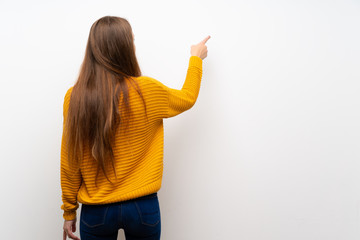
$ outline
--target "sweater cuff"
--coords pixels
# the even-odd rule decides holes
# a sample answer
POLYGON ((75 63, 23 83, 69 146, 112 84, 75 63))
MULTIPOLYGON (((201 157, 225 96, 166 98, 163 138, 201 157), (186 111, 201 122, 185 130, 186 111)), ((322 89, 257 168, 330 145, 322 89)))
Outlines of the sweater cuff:
POLYGON ((74 220, 76 217, 76 211, 64 211, 63 217, 64 219, 69 221, 70 220, 74 220))
POLYGON ((203 60, 200 57, 196 56, 191 56, 189 62, 189 66, 194 66, 199 68, 202 69, 202 64, 203 60))

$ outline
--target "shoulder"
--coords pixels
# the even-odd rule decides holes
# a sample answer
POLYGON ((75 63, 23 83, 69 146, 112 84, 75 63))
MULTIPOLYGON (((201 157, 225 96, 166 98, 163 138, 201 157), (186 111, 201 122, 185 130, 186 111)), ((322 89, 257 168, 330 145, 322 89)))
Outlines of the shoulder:
POLYGON ((70 95, 73 89, 73 85, 72 87, 70 87, 67 91, 65 96, 66 96, 70 95))
POLYGON ((159 81, 154 78, 147 76, 140 76, 136 78, 139 82, 144 83, 160 83, 160 81, 159 81))
POLYGON ((73 89, 73 86, 69 88, 66 92, 65 97, 64 95, 64 100, 69 100, 73 89))
POLYGON ((144 88, 157 88, 166 90, 167 88, 163 83, 156 79, 148 76, 141 76, 136 78, 138 83, 144 88))

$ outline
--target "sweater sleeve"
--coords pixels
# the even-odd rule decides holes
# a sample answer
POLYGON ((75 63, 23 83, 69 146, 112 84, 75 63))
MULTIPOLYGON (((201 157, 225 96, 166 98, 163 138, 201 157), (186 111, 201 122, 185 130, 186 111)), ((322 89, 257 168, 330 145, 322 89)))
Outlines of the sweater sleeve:
POLYGON ((191 108, 195 103, 197 99, 199 93, 202 75, 202 58, 195 56, 191 56, 189 60, 189 64, 185 81, 183 85, 181 90, 173 89, 174 88, 165 87, 168 95, 168 107, 166 112, 164 118, 167 118, 175 116, 191 108))
POLYGON ((81 185, 82 179, 81 172, 70 168, 68 162, 68 153, 65 135, 65 124, 70 98, 70 88, 64 97, 63 114, 64 119, 63 124, 63 131, 61 145, 61 157, 60 172, 61 178, 62 200, 63 203, 60 209, 64 210, 63 217, 66 220, 72 220, 76 218, 76 211, 80 204, 77 201, 77 194, 79 189, 81 185))

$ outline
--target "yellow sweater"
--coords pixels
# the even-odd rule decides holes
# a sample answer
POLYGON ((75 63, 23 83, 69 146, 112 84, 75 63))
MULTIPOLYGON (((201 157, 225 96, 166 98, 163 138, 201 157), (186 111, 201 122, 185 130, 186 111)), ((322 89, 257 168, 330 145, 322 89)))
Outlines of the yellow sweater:
MULTIPOLYGON (((117 181, 111 166, 106 171, 112 183, 109 182, 100 169, 97 181, 97 188, 95 187, 96 165, 90 158, 89 151, 85 151, 80 170, 76 175, 74 170, 70 168, 67 162, 67 151, 63 132, 61 147, 61 179, 62 199, 63 203, 60 208, 64 210, 63 217, 66 221, 76 219, 76 211, 79 206, 79 202, 85 204, 104 204, 128 200, 156 192, 160 189, 161 185, 163 169, 163 146, 164 142, 163 127, 163 119, 175 116, 191 108, 195 103, 199 93, 202 74, 202 59, 196 56, 190 56, 189 64, 185 81, 181 90, 169 88, 155 79, 144 76, 135 78, 141 90, 146 104, 148 120, 147 122, 142 100, 134 88, 129 88, 129 96, 131 109, 134 117, 130 121, 129 128, 126 134, 118 132, 115 137, 114 152, 117 181)), ((72 86, 67 92, 64 98, 63 113, 65 124, 72 88, 72 86)))

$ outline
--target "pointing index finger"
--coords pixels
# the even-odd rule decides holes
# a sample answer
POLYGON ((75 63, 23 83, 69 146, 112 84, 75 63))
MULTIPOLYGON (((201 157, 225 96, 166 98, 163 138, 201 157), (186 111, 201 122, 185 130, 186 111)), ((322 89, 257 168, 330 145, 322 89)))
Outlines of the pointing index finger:
POLYGON ((206 43, 210 38, 210 36, 207 36, 205 39, 200 42, 201 43, 206 44, 206 43))

